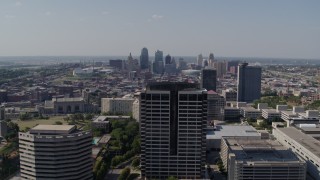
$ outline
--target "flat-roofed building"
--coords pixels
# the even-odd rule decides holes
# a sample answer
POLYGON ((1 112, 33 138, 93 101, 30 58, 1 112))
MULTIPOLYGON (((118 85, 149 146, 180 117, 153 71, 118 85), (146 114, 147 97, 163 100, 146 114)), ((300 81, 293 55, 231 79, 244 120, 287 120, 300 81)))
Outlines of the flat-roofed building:
POLYGON ((288 148, 290 148, 295 154, 299 156, 299 158, 305 160, 307 163, 307 170, 310 175, 314 178, 316 179, 320 179, 320 144, 319 139, 314 138, 310 135, 306 134, 302 131, 294 127, 284 127, 286 128, 275 126, 277 125, 273 125, 273 134, 276 139, 282 144, 288 148))
POLYGON ((245 118, 249 118, 256 119, 261 116, 261 111, 252 107, 241 107, 240 110, 240 114, 245 118))
POLYGON ((258 103, 258 109, 260 110, 264 109, 268 109, 268 104, 266 103, 258 103))
POLYGON ((299 116, 295 113, 291 111, 281 111, 281 119, 285 121, 289 121, 289 120, 297 117, 299 116))
POLYGON ((225 99, 227 101, 237 101, 237 91, 236 91, 232 89, 228 89, 226 90, 222 90, 222 95, 225 99))
POLYGON ((277 180, 281 179, 300 180, 306 180, 306 164, 304 160, 300 160, 294 153, 276 141, 268 140, 257 139, 237 138, 223 138, 221 144, 221 158, 225 167, 228 172, 228 180, 243 180, 247 179, 262 180, 277 180))
POLYGON ((135 99, 133 98, 102 98, 101 103, 101 112, 104 112, 114 114, 128 114, 132 113, 132 109, 133 103, 135 99))
POLYGON ((207 108, 208 110, 207 114, 208 120, 224 120, 224 111, 225 101, 224 97, 220 96, 219 94, 214 91, 210 90, 207 94, 208 98, 207 102, 208 102, 207 108))
POLYGON ((288 106, 286 105, 277 105, 276 108, 277 111, 286 111, 288 108, 288 106))
POLYGON ((225 121, 240 121, 241 114, 240 113, 240 109, 236 107, 225 107, 224 110, 224 117, 225 121))
POLYGON ((287 125, 288 127, 295 124, 318 124, 320 120, 319 115, 319 111, 317 110, 309 110, 305 111, 305 112, 300 109, 293 108, 293 110, 291 111, 282 111, 281 114, 281 119, 287 122, 287 125))
POLYGON ((19 132, 20 171, 22 179, 26 179, 39 180, 43 179, 48 180, 69 180, 88 179, 92 179, 92 137, 90 132, 81 131, 76 129, 76 126, 72 125, 38 125, 25 133, 19 132))
POLYGON ((274 119, 280 118, 281 116, 281 112, 280 112, 275 109, 262 109, 262 117, 267 120, 270 121, 274 119))
POLYGON ((92 128, 95 129, 102 129, 106 132, 109 132, 110 123, 107 119, 107 116, 97 116, 99 117, 95 117, 91 124, 92 124, 92 128))
POLYGON ((41 113, 46 114, 52 114, 50 113, 59 114, 78 113, 88 112, 85 104, 86 104, 83 98, 79 97, 75 98, 54 98, 51 100, 45 101, 45 105, 44 105, 43 109, 40 110, 41 113))
POLYGON ((228 137, 241 138, 245 137, 249 139, 259 139, 262 137, 261 136, 255 128, 251 126, 247 125, 217 125, 213 127, 215 128, 208 128, 206 138, 207 150, 218 149, 220 149, 221 145, 221 139, 224 137, 228 137))

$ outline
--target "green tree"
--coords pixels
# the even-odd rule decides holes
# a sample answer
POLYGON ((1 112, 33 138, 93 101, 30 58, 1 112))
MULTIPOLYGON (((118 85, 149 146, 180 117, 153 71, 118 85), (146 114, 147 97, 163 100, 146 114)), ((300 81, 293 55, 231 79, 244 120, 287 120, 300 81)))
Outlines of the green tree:
POLYGON ((132 167, 137 168, 140 164, 140 159, 139 158, 135 158, 132 162, 131 165, 132 167))
POLYGON ((139 153, 140 151, 140 137, 136 136, 133 141, 131 145, 131 147, 134 152, 139 153))
POLYGON ((178 180, 178 178, 171 176, 166 179, 168 180, 178 180))
POLYGON ((94 117, 93 114, 85 114, 84 119, 86 120, 90 120, 94 117))
POLYGON ((29 113, 23 113, 19 115, 19 119, 22 121, 31 119, 31 117, 29 113))
POLYGON ((64 124, 60 121, 55 121, 54 125, 55 124, 56 125, 60 125, 64 124))
POLYGON ((118 180, 126 180, 128 176, 129 176, 131 171, 130 168, 127 167, 125 168, 121 171, 119 178, 118 176, 118 180))

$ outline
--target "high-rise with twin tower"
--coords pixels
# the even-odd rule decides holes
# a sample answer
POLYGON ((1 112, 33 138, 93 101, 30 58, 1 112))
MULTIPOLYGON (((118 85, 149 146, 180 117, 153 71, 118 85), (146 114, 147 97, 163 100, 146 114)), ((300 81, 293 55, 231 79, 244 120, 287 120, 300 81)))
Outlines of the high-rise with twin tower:
POLYGON ((140 93, 141 107, 141 170, 142 178, 151 179, 165 179, 171 176, 181 179, 201 179, 205 173, 206 141, 207 101, 207 91, 204 89, 200 89, 198 84, 187 83, 159 82, 149 83, 144 91, 140 93))

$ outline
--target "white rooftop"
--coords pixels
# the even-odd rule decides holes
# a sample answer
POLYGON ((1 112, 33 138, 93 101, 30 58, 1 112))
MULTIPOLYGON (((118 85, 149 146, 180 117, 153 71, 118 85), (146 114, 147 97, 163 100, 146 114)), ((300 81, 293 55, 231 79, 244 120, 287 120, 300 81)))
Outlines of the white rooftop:
POLYGON ((68 134, 72 132, 77 127, 74 125, 38 125, 32 128, 31 128, 29 132, 32 134, 68 134))
POLYGON ((242 137, 240 136, 245 137, 251 136, 255 137, 256 136, 260 136, 260 135, 254 127, 246 125, 217 125, 216 128, 216 130, 211 129, 207 130, 207 133, 206 138, 209 139, 220 139, 223 137, 235 137, 233 136, 242 137))

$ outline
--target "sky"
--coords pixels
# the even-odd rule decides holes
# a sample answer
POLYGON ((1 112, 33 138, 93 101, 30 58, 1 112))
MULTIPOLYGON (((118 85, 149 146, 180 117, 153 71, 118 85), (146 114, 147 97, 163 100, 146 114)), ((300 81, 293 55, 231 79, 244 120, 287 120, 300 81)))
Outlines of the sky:
POLYGON ((0 56, 71 56, 76 55, 83 56, 128 55, 131 51, 134 56, 139 56, 142 48, 147 47, 151 56, 158 49, 164 51, 165 54, 184 56, 196 56, 201 53, 207 57, 211 51, 215 56, 236 57, 298 58, 320 59, 320 0, 269 0, 265 1, 249 0, 165 0, 50 0, 0 0, 0 56))

